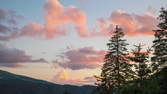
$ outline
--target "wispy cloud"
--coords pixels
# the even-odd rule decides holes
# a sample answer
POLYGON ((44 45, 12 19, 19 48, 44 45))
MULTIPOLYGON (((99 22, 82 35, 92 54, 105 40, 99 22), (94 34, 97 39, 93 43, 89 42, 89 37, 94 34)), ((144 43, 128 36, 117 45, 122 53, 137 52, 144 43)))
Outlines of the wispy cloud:
POLYGON ((97 52, 94 48, 93 50, 93 47, 83 47, 85 48, 81 48, 70 50, 64 53, 64 57, 65 56, 67 60, 65 61, 56 61, 56 64, 57 62, 60 66, 65 68, 69 68, 73 70, 86 69, 84 68, 92 69, 100 67, 100 66, 103 62, 103 57, 104 59, 105 52, 104 50, 98 51, 97 52))
POLYGON ((26 62, 28 62, 33 63, 31 62, 35 63, 36 62, 41 62, 39 63, 43 62, 47 62, 46 60, 42 58, 38 59, 33 59, 33 57, 29 55, 27 55, 25 51, 18 49, 14 48, 10 48, 5 46, 1 44, 0 45, 0 66, 11 67, 17 67, 22 66, 18 64, 21 63, 22 63, 22 64, 26 62))
POLYGON ((23 16, 17 14, 16 11, 12 10, 7 10, 0 8, 0 22, 3 22, 9 24, 17 24, 17 20, 21 18, 23 18, 23 16))
POLYGON ((18 29, 17 25, 18 23, 18 19, 20 19, 24 17, 22 16, 17 14, 16 11, 12 10, 7 10, 0 8, 0 39, 1 41, 4 40, 2 41, 7 40, 10 38, 8 37, 16 33, 17 33, 18 29))

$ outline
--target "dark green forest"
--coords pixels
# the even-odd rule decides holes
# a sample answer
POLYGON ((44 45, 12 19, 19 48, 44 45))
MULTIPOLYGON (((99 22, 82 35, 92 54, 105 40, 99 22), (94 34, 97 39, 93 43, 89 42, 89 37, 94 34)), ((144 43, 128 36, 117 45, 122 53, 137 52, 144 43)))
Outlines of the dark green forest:
POLYGON ((126 43, 126 39, 124 37, 125 35, 123 30, 118 26, 116 26, 115 30, 109 41, 107 45, 108 46, 108 50, 106 56, 105 54, 104 62, 105 62, 101 70, 101 75, 99 76, 95 76, 97 80, 96 84, 97 88, 94 90, 93 94, 166 94, 167 92, 167 10, 163 8, 161 8, 159 17, 157 19, 159 20, 159 24, 157 25, 158 29, 154 30, 153 29, 154 35, 153 45, 147 49, 143 49, 145 48, 143 46, 148 45, 150 44, 145 44, 143 45, 142 43, 133 46, 135 47, 129 51, 128 50, 127 45, 132 45, 134 44, 130 44, 126 43))

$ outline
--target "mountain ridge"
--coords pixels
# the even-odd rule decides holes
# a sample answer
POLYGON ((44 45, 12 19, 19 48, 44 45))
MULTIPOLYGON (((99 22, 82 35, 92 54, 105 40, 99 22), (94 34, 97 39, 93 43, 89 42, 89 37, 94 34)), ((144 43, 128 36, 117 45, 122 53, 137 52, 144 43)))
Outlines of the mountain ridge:
POLYGON ((63 85, 57 84, 42 80, 36 79, 29 77, 15 74, 1 70, 0 71, 0 93, 5 94, 36 94, 63 94, 65 92, 69 92, 71 94, 91 94, 92 90, 96 87, 95 86, 87 85, 80 86, 72 85, 66 84, 68 85, 63 85))

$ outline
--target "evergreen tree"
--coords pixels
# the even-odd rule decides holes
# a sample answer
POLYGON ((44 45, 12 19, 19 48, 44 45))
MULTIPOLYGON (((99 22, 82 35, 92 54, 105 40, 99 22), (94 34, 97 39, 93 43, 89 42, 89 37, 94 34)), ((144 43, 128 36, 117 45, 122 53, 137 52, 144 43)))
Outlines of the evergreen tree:
POLYGON ((167 9, 166 11, 163 7, 160 12, 160 14, 158 18, 159 20, 158 29, 153 31, 156 33, 154 34, 155 38, 153 42, 153 46, 154 50, 152 59, 153 65, 152 63, 153 68, 152 70, 157 72, 158 71, 165 66, 167 66, 167 9))
POLYGON ((120 27, 119 29, 117 25, 116 28, 116 29, 113 33, 113 35, 109 41, 111 41, 107 44, 108 48, 108 51, 106 55, 105 54, 104 62, 105 62, 102 68, 102 71, 100 76, 99 77, 95 77, 97 78, 97 83, 95 84, 99 86, 98 87, 95 91, 99 94, 113 94, 111 93, 115 92, 115 94, 121 94, 121 89, 129 79, 131 79, 132 74, 131 76, 132 71, 131 66, 128 62, 127 55, 127 50, 126 46, 129 44, 127 44, 125 39, 123 39, 124 35, 124 31, 123 33, 120 27))
POLYGON ((147 51, 143 51, 142 48, 143 45, 139 44, 140 45, 134 45, 135 47, 136 48, 132 50, 132 55, 128 58, 134 63, 135 69, 134 68, 135 72, 135 75, 134 75, 137 80, 139 87, 144 87, 143 82, 146 78, 148 78, 151 72, 151 70, 149 64, 149 54, 151 50, 149 48, 147 51))

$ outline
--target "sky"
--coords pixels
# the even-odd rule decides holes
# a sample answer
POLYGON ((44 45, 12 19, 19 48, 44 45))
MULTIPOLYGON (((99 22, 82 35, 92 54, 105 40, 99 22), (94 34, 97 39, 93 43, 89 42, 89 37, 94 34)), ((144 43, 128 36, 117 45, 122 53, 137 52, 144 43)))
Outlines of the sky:
POLYGON ((161 7, 166 7, 167 5, 166 0, 0 0, 0 69, 8 71, 14 73, 48 81, 61 84, 67 84, 82 85, 89 84, 93 85, 95 81, 94 75, 100 75, 100 70, 103 64, 103 58, 106 53, 107 49, 106 45, 116 25, 120 26, 125 34, 125 37, 130 45, 127 48, 132 49, 134 44, 143 43, 147 47, 151 46, 153 38, 154 39, 152 30, 155 30, 158 23, 157 16, 159 15, 159 11, 161 7))

